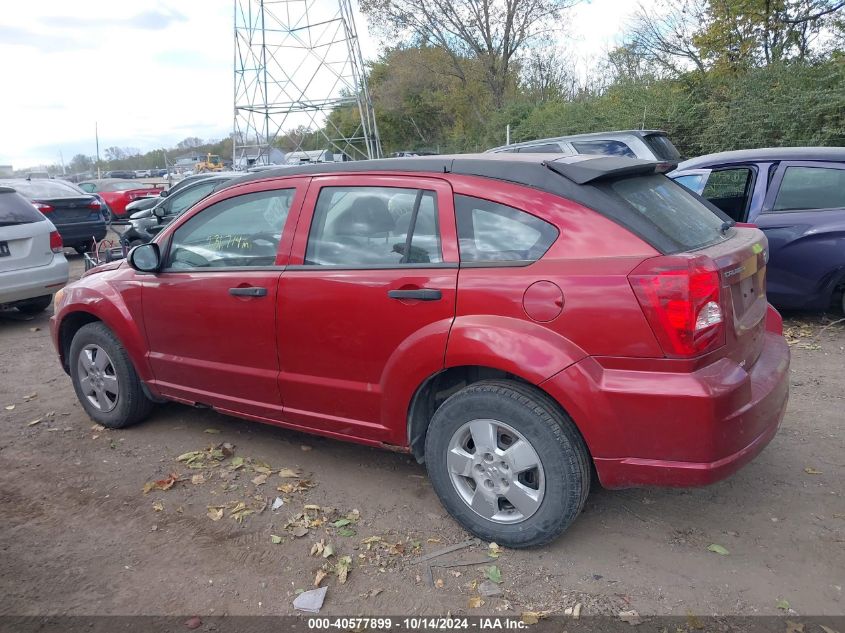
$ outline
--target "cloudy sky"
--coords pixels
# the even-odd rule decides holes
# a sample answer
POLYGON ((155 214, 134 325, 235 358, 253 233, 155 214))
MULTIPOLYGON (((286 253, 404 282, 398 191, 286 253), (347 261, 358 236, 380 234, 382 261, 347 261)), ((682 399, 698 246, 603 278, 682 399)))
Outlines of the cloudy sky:
MULTIPOLYGON (((31 0, 7 6, 0 16, 0 57, 3 61, 4 98, 0 100, 0 165, 12 164, 15 168, 58 163, 62 153, 66 162, 77 153, 95 155, 94 124, 99 127, 100 151, 109 146, 134 147, 142 151, 173 146, 185 137, 224 138, 233 128, 233 0, 149 0, 133 3, 110 0, 31 0)), ((579 63, 586 65, 614 42, 636 4, 631 0, 588 0, 572 11, 567 48, 578 53, 579 63)), ((362 16, 357 15, 364 59, 376 58, 379 42, 369 34, 362 16)))

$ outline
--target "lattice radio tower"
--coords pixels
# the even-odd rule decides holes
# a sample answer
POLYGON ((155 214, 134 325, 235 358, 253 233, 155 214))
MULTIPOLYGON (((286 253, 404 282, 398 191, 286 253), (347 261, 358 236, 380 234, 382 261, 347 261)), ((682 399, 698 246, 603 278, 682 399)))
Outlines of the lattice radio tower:
MULTIPOLYGON (((234 142, 233 159, 236 167, 270 163, 274 142, 280 135, 296 129, 316 132, 322 147, 343 160, 381 157, 381 148, 350 0, 235 0, 234 119, 234 142), (360 120, 354 132, 339 129, 327 116, 332 110, 343 106, 356 108, 360 120)), ((292 151, 301 150, 304 138, 300 136, 292 151)))

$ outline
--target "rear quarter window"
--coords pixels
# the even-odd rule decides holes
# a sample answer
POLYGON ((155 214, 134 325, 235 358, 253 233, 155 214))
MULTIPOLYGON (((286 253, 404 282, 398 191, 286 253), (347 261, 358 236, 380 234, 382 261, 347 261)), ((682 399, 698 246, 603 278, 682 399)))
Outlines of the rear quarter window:
POLYGON ((643 137, 645 142, 653 152, 658 159, 675 162, 680 160, 681 156, 677 149, 666 135, 662 134, 650 134, 643 137))
POLYGON ((719 217, 716 213, 683 187, 661 174, 616 180, 604 185, 605 191, 620 199, 665 238, 660 242, 674 244, 674 252, 699 249, 726 239, 727 235, 721 232, 725 217, 719 217))
POLYGON ((559 232, 555 226, 535 216, 512 207, 473 197, 461 195, 455 195, 455 210, 461 262, 533 262, 543 256, 558 236, 559 232))
POLYGON ((7 226, 32 223, 47 220, 35 207, 19 194, 13 191, 5 190, 7 191, 0 191, 0 226, 7 226))
POLYGON ((625 156, 625 157, 636 158, 636 154, 632 151, 628 145, 621 141, 613 140, 596 140, 592 141, 582 141, 572 142, 573 146, 579 154, 596 155, 625 156))

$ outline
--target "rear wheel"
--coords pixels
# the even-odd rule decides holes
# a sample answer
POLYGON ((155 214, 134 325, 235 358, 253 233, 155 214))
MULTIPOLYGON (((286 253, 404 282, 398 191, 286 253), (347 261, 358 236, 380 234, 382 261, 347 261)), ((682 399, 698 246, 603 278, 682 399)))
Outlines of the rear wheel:
POLYGON ((87 251, 88 253, 93 248, 92 244, 88 243, 90 244, 86 244, 78 245, 73 247, 76 252, 80 255, 84 255, 87 251))
POLYGON ((468 530, 483 539, 511 547, 530 547, 548 542, 565 530, 582 510, 589 491, 591 475, 589 455, 581 437, 570 418, 544 393, 520 383, 500 380, 475 383, 454 394, 435 412, 427 433, 425 455, 429 476, 441 501, 453 517, 468 530))
POLYGON ((121 428, 140 421, 150 413, 154 404, 145 395, 139 378, 124 348, 112 332, 103 323, 91 323, 84 326, 75 334, 70 347, 69 360, 72 382, 78 398, 90 417, 104 426, 111 428, 121 428))
POLYGON ((17 303, 15 306, 17 310, 25 314, 35 314, 44 311, 50 304, 52 300, 52 295, 45 295, 17 303))

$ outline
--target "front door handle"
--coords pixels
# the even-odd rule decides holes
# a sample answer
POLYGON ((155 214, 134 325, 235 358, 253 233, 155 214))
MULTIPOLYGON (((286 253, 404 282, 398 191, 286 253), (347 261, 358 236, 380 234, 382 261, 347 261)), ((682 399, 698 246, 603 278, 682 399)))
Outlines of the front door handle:
POLYGON ((388 291, 388 297, 392 299, 407 300, 434 301, 442 299, 442 294, 440 290, 423 288, 421 289, 393 290, 388 291))
POLYGON ((267 288, 263 287, 253 287, 237 287, 229 289, 229 294, 235 296, 261 297, 267 295, 267 288))

